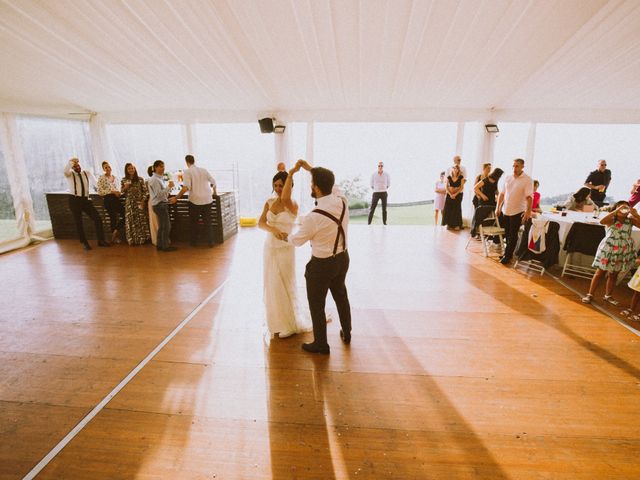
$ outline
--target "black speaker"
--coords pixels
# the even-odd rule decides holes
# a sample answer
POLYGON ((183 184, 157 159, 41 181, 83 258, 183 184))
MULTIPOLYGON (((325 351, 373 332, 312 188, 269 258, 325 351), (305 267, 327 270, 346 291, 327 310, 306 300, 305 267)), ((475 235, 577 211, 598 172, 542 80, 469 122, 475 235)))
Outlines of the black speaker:
POLYGON ((274 126, 273 119, 271 118, 262 118, 264 119, 259 119, 259 124, 261 132, 262 133, 273 133, 274 131, 274 126))

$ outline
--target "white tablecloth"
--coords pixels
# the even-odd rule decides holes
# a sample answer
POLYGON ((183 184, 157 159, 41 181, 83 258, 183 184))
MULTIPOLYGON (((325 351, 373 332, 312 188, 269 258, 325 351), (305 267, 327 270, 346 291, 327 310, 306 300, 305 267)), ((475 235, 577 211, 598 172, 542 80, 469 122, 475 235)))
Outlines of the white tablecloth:
MULTIPOLYGON (((572 225, 577 222, 600 225, 599 219, 607 214, 602 212, 598 218, 594 218, 595 213, 576 212, 572 211, 566 211, 566 216, 562 216, 560 212, 555 213, 547 212, 542 213, 541 217, 547 220, 553 221, 559 223, 559 232, 560 248, 559 261, 560 265, 564 264, 566 257, 566 251, 563 249, 565 240, 572 225)), ((593 259, 593 257, 576 253, 574 256, 579 258, 574 258, 571 263, 581 264, 590 266, 593 259)), ((632 232, 632 237, 634 241, 636 250, 640 249, 640 230, 634 226, 632 232)))

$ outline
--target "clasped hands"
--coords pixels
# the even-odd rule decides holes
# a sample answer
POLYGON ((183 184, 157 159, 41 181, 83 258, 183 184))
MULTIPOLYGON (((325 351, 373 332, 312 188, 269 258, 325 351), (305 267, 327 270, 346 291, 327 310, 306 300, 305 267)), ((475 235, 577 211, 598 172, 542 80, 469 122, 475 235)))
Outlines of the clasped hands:
POLYGON ((288 234, 286 232, 282 232, 280 231, 272 234, 278 239, 286 242, 288 238, 288 234))
POLYGON ((313 168, 312 167, 307 161, 303 159, 299 159, 294 166, 290 169, 289 174, 292 175, 297 172, 302 168, 309 171, 313 168))

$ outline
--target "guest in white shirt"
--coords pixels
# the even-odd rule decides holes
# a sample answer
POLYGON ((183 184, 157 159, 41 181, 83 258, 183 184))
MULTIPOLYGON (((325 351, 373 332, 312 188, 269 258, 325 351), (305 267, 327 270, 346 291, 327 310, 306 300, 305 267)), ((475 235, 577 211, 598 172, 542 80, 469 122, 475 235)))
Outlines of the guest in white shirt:
POLYGON ((149 200, 158 219, 157 245, 156 250, 166 252, 175 251, 177 248, 170 245, 170 237, 171 225, 168 210, 168 205, 177 203, 176 197, 169 197, 172 188, 174 184, 171 180, 165 186, 164 177, 165 166, 162 160, 156 160, 153 165, 154 174, 148 182, 149 196, 149 200))
POLYGON ((212 224, 212 205, 213 201, 212 194, 216 194, 216 181, 207 169, 195 166, 195 160, 193 155, 188 155, 184 158, 188 168, 184 173, 183 186, 176 198, 181 198, 185 192, 189 192, 190 241, 191 246, 196 246, 197 242, 197 228, 200 217, 202 218, 207 234, 209 248, 214 247, 214 238, 212 224))
POLYGON ((92 203, 89 197, 91 182, 94 186, 98 183, 92 173, 82 169, 78 158, 71 158, 64 168, 64 174, 68 182, 70 195, 69 200, 69 204, 76 226, 78 236, 85 250, 90 250, 92 249, 88 242, 84 231, 82 219, 82 211, 93 220, 98 240, 98 245, 102 247, 110 247, 109 243, 105 241, 102 220, 99 214, 92 203))
POLYGON ((515 159, 513 163, 513 174, 506 177, 504 188, 499 194, 496 215, 502 213, 503 225, 506 231, 507 246, 504 254, 500 261, 504 266, 510 263, 517 241, 520 225, 524 224, 531 216, 532 210, 533 188, 533 182, 531 178, 524 173, 524 159, 515 159))
POLYGON ((449 176, 451 175, 453 167, 458 166, 460 170, 460 172, 464 178, 468 178, 467 175, 466 169, 465 167, 461 165, 461 157, 457 155, 453 157, 453 165, 447 169, 446 175, 449 176))
POLYGON ((371 224, 379 199, 382 201, 382 210, 383 224, 387 225, 387 198, 388 194, 387 191, 390 186, 390 179, 389 174, 383 171, 384 166, 383 162, 379 162, 377 171, 371 177, 371 187, 373 191, 370 210, 368 218, 368 224, 371 224))
POLYGON ((119 234, 124 228, 124 221, 125 209, 120 199, 121 194, 116 176, 112 174, 112 169, 110 165, 107 161, 102 161, 102 167, 104 174, 98 178, 97 187, 97 193, 103 197, 104 207, 109 215, 112 234, 111 242, 120 243, 119 234))
POLYGON ((345 281, 349 265, 349 256, 347 250, 347 241, 349 216, 346 197, 337 194, 333 189, 335 181, 333 171, 320 167, 312 168, 305 160, 299 160, 289 173, 290 177, 303 168, 311 172, 311 196, 317 199, 317 207, 310 213, 302 218, 299 229, 290 235, 282 231, 279 237, 299 247, 310 240, 312 249, 312 256, 306 267, 305 275, 308 301, 313 324, 314 342, 301 345, 304 350, 313 353, 330 354, 330 349, 327 340, 325 305, 327 293, 330 290, 337 307, 341 326, 340 337, 347 346, 351 340, 351 311, 345 281))

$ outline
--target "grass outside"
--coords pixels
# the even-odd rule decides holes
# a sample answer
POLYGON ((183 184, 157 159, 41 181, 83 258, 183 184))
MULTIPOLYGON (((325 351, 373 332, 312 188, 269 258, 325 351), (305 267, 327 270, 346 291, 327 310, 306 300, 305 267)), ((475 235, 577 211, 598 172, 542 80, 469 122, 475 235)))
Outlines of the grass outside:
MULTIPOLYGON (((421 205, 387 207, 388 220, 388 224, 393 225, 434 225, 434 215, 433 204, 425 204, 421 205)), ((350 223, 355 224, 367 224, 368 214, 355 216, 350 216, 350 223)), ((379 203, 374 216, 372 224, 382 224, 382 209, 379 203)))

